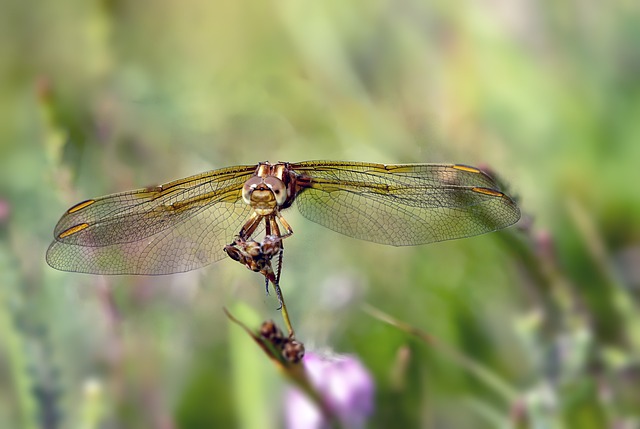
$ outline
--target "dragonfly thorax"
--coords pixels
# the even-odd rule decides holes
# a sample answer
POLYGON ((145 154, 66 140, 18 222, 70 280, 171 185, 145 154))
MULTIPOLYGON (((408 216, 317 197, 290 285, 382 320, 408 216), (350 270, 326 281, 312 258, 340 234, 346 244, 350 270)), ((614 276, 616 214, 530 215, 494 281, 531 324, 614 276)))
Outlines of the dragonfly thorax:
POLYGON ((272 176, 263 177, 255 176, 245 182, 242 193, 244 201, 252 207, 258 215, 263 216, 269 215, 286 201, 287 197, 286 187, 282 181, 276 177, 272 176))

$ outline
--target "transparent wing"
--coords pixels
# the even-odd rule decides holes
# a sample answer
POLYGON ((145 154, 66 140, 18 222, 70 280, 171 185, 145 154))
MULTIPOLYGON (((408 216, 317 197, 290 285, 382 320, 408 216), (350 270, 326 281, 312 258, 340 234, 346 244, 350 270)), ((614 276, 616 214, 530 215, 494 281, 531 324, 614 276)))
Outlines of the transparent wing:
POLYGON ((251 213, 251 208, 241 200, 242 185, 254 172, 256 166, 239 166, 214 171, 171 182, 161 186, 120 193, 82 202, 71 208, 62 216, 54 231, 54 240, 48 249, 46 258, 49 265, 60 270, 100 274, 166 274, 193 270, 225 257, 224 245, 231 242, 251 213))
POLYGON ((302 188, 296 199, 299 210, 307 218, 337 232, 363 240, 398 246, 422 244, 471 236, 497 230, 513 224, 520 218, 520 212, 515 202, 501 191, 493 179, 478 169, 464 165, 442 164, 408 164, 388 165, 367 163, 312 161, 292 164, 291 168, 301 176, 302 188))

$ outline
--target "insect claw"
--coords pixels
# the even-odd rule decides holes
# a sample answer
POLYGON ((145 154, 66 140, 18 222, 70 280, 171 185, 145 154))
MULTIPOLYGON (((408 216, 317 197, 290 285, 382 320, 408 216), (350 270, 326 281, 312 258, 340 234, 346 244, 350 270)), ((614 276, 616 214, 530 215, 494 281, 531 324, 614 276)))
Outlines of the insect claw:
POLYGON ((278 283, 274 282, 274 289, 275 289, 279 304, 279 307, 276 309, 279 311, 283 309, 283 303, 282 294, 278 283))

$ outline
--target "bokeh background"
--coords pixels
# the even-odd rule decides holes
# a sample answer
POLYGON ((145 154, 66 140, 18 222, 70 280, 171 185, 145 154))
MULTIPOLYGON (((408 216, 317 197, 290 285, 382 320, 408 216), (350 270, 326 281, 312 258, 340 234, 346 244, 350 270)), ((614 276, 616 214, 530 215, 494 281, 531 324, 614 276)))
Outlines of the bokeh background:
POLYGON ((283 426, 285 380, 250 338, 223 315, 224 305, 252 328, 268 318, 281 322, 274 296, 266 297, 261 277, 225 260, 199 271, 167 277, 105 277, 59 272, 48 267, 43 259, 57 219, 70 205, 87 198, 163 182, 215 168, 263 161, 328 159, 382 162, 454 162, 482 166, 496 172, 519 202, 524 216, 516 228, 475 238, 411 248, 391 248, 347 238, 307 221, 292 210, 286 215, 296 233, 288 242, 282 283, 298 336, 311 351, 355 355, 371 373, 377 385, 371 427, 481 428, 640 428, 640 209, 638 164, 640 160, 640 9, 638 2, 469 0, 241 1, 236 2, 83 0, 25 2, 3 0, 0 8, 0 428, 278 428, 283 426), (431 342, 363 312, 365 302, 429 336, 431 342))

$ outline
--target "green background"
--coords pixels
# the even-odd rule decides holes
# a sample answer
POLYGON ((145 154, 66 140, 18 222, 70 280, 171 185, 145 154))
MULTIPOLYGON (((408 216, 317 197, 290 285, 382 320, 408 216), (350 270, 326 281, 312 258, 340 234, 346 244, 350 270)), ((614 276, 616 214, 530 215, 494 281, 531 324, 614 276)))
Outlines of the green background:
POLYGON ((107 1, 2 1, 0 20, 0 428, 281 428, 286 383, 253 341, 223 315, 223 305, 252 327, 269 318, 280 321, 275 298, 265 296, 261 277, 226 259, 196 272, 164 277, 105 277, 59 272, 48 267, 43 258, 58 217, 71 205, 88 198, 164 182, 215 168, 261 161, 344 160, 380 162, 454 162, 487 167, 496 172, 519 201, 524 217, 516 228, 480 237, 411 248, 387 247, 348 238, 311 223, 292 210, 286 214, 296 233, 288 242, 282 284, 298 336, 310 350, 356 355, 371 372, 376 382, 376 408, 370 427, 488 428, 502 427, 573 428, 635 427, 640 424, 640 201, 638 165, 640 158, 640 5, 630 1, 364 1, 107 1), (436 338, 429 343, 363 312, 364 302, 436 338))

